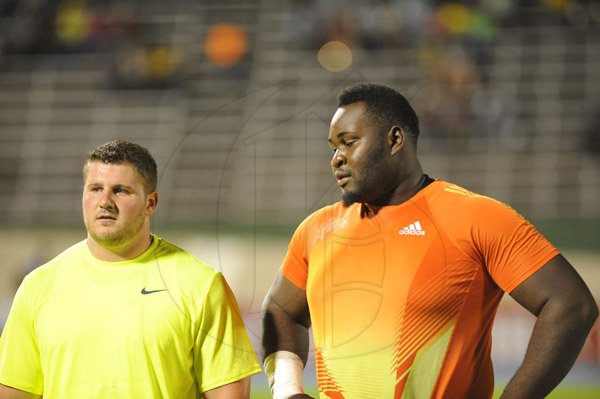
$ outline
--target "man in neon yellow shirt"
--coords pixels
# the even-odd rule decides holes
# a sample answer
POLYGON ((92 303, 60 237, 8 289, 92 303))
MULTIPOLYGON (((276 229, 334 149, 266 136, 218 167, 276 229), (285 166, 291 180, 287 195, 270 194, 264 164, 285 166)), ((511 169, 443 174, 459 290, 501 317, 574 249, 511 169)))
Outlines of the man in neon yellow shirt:
POLYGON ((156 163, 150 153, 138 144, 117 140, 101 146, 89 154, 83 171, 84 183, 82 202, 87 239, 76 244, 28 275, 18 289, 7 323, 0 339, 0 399, 52 398, 63 399, 122 399, 153 398, 192 399, 249 398, 250 376, 261 371, 240 315, 236 300, 222 275, 185 251, 151 233, 150 222, 158 203, 156 163))

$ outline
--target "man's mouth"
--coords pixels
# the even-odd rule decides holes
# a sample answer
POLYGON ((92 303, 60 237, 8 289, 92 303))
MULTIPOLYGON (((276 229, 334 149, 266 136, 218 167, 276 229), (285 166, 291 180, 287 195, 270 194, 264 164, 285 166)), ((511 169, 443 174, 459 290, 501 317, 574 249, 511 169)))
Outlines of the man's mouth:
POLYGON ((334 175, 337 180, 337 184, 341 187, 342 187, 347 184, 347 183, 350 178, 350 174, 346 172, 339 171, 335 171, 337 172, 334 172, 334 175))
POLYGON ((337 179, 337 182, 338 186, 342 187, 345 186, 350 178, 349 176, 347 176, 337 179))

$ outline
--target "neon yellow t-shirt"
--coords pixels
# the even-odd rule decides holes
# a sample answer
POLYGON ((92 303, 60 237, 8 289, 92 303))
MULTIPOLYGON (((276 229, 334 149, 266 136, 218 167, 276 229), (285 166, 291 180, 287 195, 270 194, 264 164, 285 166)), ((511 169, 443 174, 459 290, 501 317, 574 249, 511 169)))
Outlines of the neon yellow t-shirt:
POLYGON ((176 399, 201 398, 203 392, 241 379, 262 371, 240 316, 236 300, 221 274, 185 251, 155 236, 151 247, 136 259, 122 262, 104 262, 92 257, 85 240, 75 245, 28 275, 19 288, 0 341, 0 383, 22 390, 43 395, 45 399, 132 398, 171 398, 176 399))

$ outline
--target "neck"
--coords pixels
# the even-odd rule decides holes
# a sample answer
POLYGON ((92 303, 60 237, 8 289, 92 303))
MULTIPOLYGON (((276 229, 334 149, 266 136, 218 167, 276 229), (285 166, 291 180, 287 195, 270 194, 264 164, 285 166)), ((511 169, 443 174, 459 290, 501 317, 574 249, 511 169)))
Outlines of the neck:
POLYGON ((406 183, 402 191, 399 191, 396 204, 400 204, 407 201, 419 192, 424 186, 426 180, 426 176, 423 172, 420 167, 418 173, 415 174, 404 180, 406 183))
POLYGON ((405 202, 414 196, 422 188, 426 178, 423 172, 423 170, 419 162, 417 160, 416 166, 405 168, 412 171, 399 179, 399 183, 391 190, 374 203, 367 204, 369 205, 377 207, 389 205, 399 205, 405 202))
POLYGON ((110 245, 106 243, 100 243, 88 234, 87 245, 92 255, 97 259, 108 262, 117 262, 130 260, 136 258, 147 250, 153 242, 153 236, 150 234, 145 235, 142 239, 140 239, 135 242, 129 242, 118 245, 110 245))

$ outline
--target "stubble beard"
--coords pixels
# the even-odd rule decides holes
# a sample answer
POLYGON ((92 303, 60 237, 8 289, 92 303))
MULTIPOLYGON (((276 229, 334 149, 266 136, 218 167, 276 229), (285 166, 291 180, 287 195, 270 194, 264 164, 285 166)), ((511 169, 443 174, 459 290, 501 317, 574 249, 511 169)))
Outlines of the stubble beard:
POLYGON ((99 233, 95 227, 90 225, 87 219, 85 222, 86 228, 89 235, 93 240, 101 246, 107 249, 117 248, 121 247, 134 238, 140 231, 143 227, 144 221, 143 215, 138 215, 131 223, 115 231, 99 233))
POLYGON ((361 202, 361 195, 358 191, 350 192, 346 191, 348 192, 343 192, 341 198, 343 206, 346 208, 350 207, 353 203, 361 202))
POLYGON ((363 176, 358 180, 354 180, 355 188, 350 191, 343 191, 341 198, 342 203, 344 207, 348 207, 355 203, 367 203, 367 202, 376 200, 379 198, 371 198, 373 193, 381 190, 383 182, 381 174, 385 167, 383 160, 382 161, 384 149, 383 144, 370 154, 363 167, 363 176))

